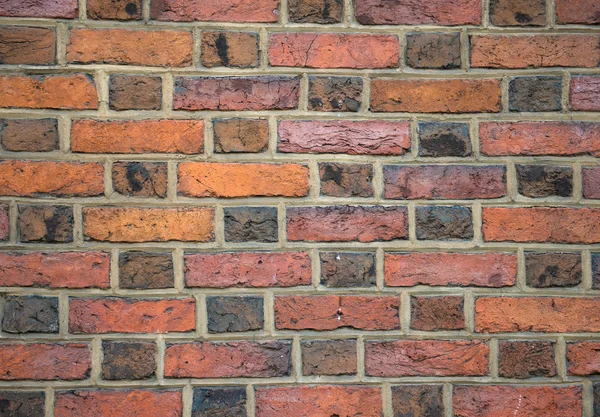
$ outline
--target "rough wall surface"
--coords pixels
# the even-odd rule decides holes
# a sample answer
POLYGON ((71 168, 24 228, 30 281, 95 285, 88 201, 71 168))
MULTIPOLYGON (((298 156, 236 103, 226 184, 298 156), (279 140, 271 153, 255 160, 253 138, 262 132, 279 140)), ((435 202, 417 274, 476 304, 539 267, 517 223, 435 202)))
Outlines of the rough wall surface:
POLYGON ((600 2, 596 0, 0 0, 0 417, 600 417, 600 164, 600 2))

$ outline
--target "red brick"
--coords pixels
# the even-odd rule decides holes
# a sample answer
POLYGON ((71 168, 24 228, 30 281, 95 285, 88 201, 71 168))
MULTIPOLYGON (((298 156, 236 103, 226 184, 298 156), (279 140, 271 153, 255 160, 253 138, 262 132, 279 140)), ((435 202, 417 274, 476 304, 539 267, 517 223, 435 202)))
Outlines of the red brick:
POLYGON ((258 164, 183 162, 178 166, 178 193, 190 197, 223 197, 227 198, 261 196, 303 197, 307 195, 309 190, 309 171, 307 166, 296 164, 258 164))
POLYGON ((19 17, 52 18, 64 18, 69 19, 78 17, 78 0, 3 0, 0 4, 0 16, 19 17))
POLYGON ((70 33, 70 42, 67 46, 67 61, 77 63, 99 63, 133 65, 176 67, 188 66, 192 64, 193 44, 193 38, 191 32, 185 31, 170 31, 165 30, 159 31, 114 29, 72 29, 70 33))
POLYGON ((580 417, 582 413, 582 395, 580 386, 511 386, 503 385, 481 386, 455 386, 453 392, 453 409, 455 417, 494 417, 518 415, 524 417, 555 416, 566 417, 580 417))
POLYGON ((130 20, 138 20, 142 18, 142 0, 87 0, 87 14, 88 18, 93 19, 130 20))
POLYGON ((358 22, 365 25, 418 25, 426 24, 450 26, 459 25, 476 25, 481 23, 482 8, 480 0, 430 0, 426 1, 414 0, 397 0, 393 1, 383 0, 355 0, 355 15, 358 22))
POLYGON ((0 64, 27 64, 38 65, 51 64, 55 63, 56 47, 56 37, 55 30, 51 28, 42 28, 19 26, 0 26, 0 64))
POLYGON ((66 288, 109 288, 110 254, 102 252, 66 252, 48 253, 34 252, 30 253, 6 252, 0 254, 0 286, 66 288))
POLYGON ((202 64, 206 67, 227 67, 248 68, 257 67, 259 62, 258 37, 258 33, 230 32, 221 31, 217 32, 212 32, 204 31, 202 34, 202 42, 201 46, 202 58, 202 64))
POLYGON ((393 35, 352 34, 340 33, 276 33, 269 35, 268 55, 270 65, 276 67, 282 66, 288 67, 329 68, 354 68, 358 69, 379 68, 397 68, 399 63, 399 42, 397 36, 393 35))
POLYGON ((567 343, 567 353, 566 351, 568 375, 572 375, 583 376, 600 374, 600 342, 594 341, 583 341, 579 342, 567 343))
POLYGON ((262 342, 240 341, 223 343, 209 342, 181 343, 167 345, 164 362, 164 373, 166 378, 232 378, 249 377, 260 378, 284 376, 289 375, 291 370, 291 341, 272 341, 262 342))
POLYGON ((400 325, 399 318, 400 298, 391 296, 385 297, 341 296, 332 296, 280 296, 275 298, 275 324, 277 329, 308 330, 332 330, 342 328, 350 328, 362 330, 389 330, 398 329, 400 325))
POLYGON ((585 167, 582 169, 583 189, 583 197, 591 199, 600 199, 600 168, 594 167, 585 167))
POLYGON ((358 206, 326 206, 322 207, 293 207, 287 209, 287 237, 289 241, 311 241, 336 242, 357 241, 361 242, 388 241, 408 238, 408 215, 406 207, 358 206))
MULTIPOLYGON (((571 79, 569 103, 572 110, 583 111, 600 111, 600 76, 576 76, 571 79)), ((600 6, 598 12, 600 16, 600 6)))
POLYGON ((600 40, 598 36, 590 35, 480 35, 471 37, 471 68, 506 68, 510 69, 540 67, 598 67, 600 60, 600 40))
POLYGON ((283 416, 308 417, 342 416, 346 417, 377 417, 383 415, 381 391, 379 387, 349 385, 344 386, 326 386, 262 387, 256 388, 256 417, 279 417, 283 416))
POLYGON ((29 197, 42 196, 80 196, 80 197, 101 195, 104 191, 103 172, 103 165, 99 163, 83 163, 40 161, 11 161, 0 161, 0 195, 7 196, 25 196, 29 197))
POLYGON ((278 0, 210 0, 200 3, 188 0, 151 0, 150 15, 152 19, 171 21, 209 21, 233 23, 234 22, 260 22, 269 23, 278 21, 278 0))
POLYGON ((429 376, 483 376, 488 375, 489 348, 485 342, 457 340, 450 341, 438 340, 403 340, 399 341, 379 341, 365 342, 365 367, 367 376, 382 377, 429 376))
POLYGON ((385 253, 385 286, 414 286, 419 285, 442 286, 469 286, 496 287, 511 286, 515 284, 517 269, 517 258, 515 254, 499 253, 385 253))
POLYGON ((73 391, 61 391, 57 392, 54 404, 54 417, 70 417, 99 416, 122 417, 145 416, 178 417, 182 416, 182 395, 180 391, 174 391, 166 390, 162 391, 140 390, 75 390, 73 391))
POLYGON ((73 152, 88 153, 170 153, 197 154, 203 151, 204 132, 202 120, 127 120, 123 121, 83 120, 76 120, 72 122, 71 137, 71 147, 73 152), (147 132, 152 132, 151 136, 147 132))
POLYGON ((555 243, 577 243, 588 244, 600 242, 600 209, 591 208, 539 207, 516 207, 512 208, 496 207, 485 207, 482 212, 483 220, 483 235, 485 241, 503 241, 526 242, 555 243))
POLYGON ((88 378, 91 367, 91 358, 90 349, 87 344, 79 343, 56 344, 32 343, 28 344, 6 343, 0 345, 0 380, 82 380, 88 378))
POLYGON ((304 252, 255 253, 245 252, 233 253, 189 254, 185 255, 185 279, 187 287, 223 288, 234 287, 247 287, 251 288, 272 287, 287 287, 305 285, 311 285, 311 265, 310 256, 304 252))
POLYGON ((66 75, 0 75, 0 108, 65 109, 81 110, 98 108, 98 99, 95 84, 91 76, 84 74, 70 74, 66 75))
POLYGON ((585 24, 594 25, 600 23, 600 4, 595 0, 555 0, 556 20, 557 24, 585 24))
POLYGON ((410 148, 410 122, 366 121, 309 121, 281 120, 278 126, 279 140, 277 152, 288 153, 341 153, 355 155, 404 155, 410 148))
POLYGON ((483 297, 477 299, 475 305, 475 328, 477 332, 493 333, 506 332, 559 332, 563 333, 590 332, 600 332, 600 298, 589 297, 585 298, 537 297, 483 297))
POLYGON ((105 298, 71 298, 69 302, 69 331, 73 333, 153 333, 187 332, 195 330, 195 298, 175 299, 139 299, 107 297, 105 298))
POLYGON ((568 156, 572 155, 589 154, 600 157, 600 123, 569 122, 484 122, 480 124, 480 140, 482 153, 488 156, 499 156, 522 155, 534 156, 547 155, 568 156))
POLYGON ((6 205, 0 205, 0 241, 8 240, 9 236, 10 229, 9 222, 9 207, 6 205))
POLYGON ((371 83, 371 95, 370 102, 371 110, 375 112, 441 113, 462 113, 499 112, 501 108, 501 96, 500 81, 496 79, 373 79, 371 83))

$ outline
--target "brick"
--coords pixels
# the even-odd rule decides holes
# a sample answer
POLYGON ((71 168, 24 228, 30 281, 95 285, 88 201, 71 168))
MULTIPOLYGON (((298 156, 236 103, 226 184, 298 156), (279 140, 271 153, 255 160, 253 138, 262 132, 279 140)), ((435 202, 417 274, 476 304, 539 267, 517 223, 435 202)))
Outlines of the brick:
POLYGON ((305 416, 346 416, 350 417, 367 416, 382 416, 382 395, 379 387, 354 385, 321 385, 318 386, 259 387, 255 389, 256 403, 256 417, 305 416))
POLYGON ((258 33, 228 32, 202 32, 201 42, 202 60, 202 64, 206 67, 225 67, 246 68, 257 67, 259 62, 258 51, 258 33))
POLYGON ((562 108, 562 77, 546 76, 537 76, 535 77, 518 77, 511 80, 509 84, 509 110, 512 112, 545 112, 560 111, 562 108))
POLYGON ((353 164, 331 163, 319 163, 319 172, 321 184, 320 190, 321 195, 336 197, 373 197, 373 186, 372 182, 373 174, 373 167, 369 164, 353 164))
POLYGON ((593 411, 595 416, 599 415, 600 413, 600 383, 594 383, 593 386, 593 411))
POLYGON ((471 52, 470 64, 474 68, 504 68, 508 69, 554 67, 597 67, 600 60, 600 45, 598 36, 588 35, 564 35, 475 35, 470 38, 471 52))
POLYGON ((152 0, 150 6, 150 16, 152 19, 168 21, 206 21, 235 23, 254 22, 269 23, 278 21, 278 0, 230 0, 210 1, 201 3, 191 2, 188 0, 152 0))
POLYGON ((583 190, 583 194, 584 198, 592 199, 596 199, 600 198, 600 169, 593 167, 583 167, 582 170, 583 190))
POLYGON ((551 416, 572 417, 580 416, 582 412, 581 386, 510 386, 506 385, 472 386, 463 385, 453 387, 453 409, 455 417, 489 417, 506 415, 508 411, 517 410, 519 416, 528 417, 535 417, 543 415, 551 416))
POLYGON ((374 297, 354 296, 279 296, 275 297, 275 328, 282 330, 333 330, 341 328, 350 328, 360 330, 389 330, 398 329, 400 325, 399 318, 400 298, 391 296, 374 297))
POLYGON ((66 57, 68 62, 86 64, 95 63, 168 67, 183 67, 192 65, 193 39, 191 32, 185 31, 163 30, 159 31, 116 29, 83 29, 70 29, 70 42, 67 46, 67 53, 66 57))
POLYGON ((202 207, 190 208, 156 208, 84 207, 83 212, 83 226, 85 238, 89 240, 116 242, 161 242, 172 241, 195 242, 206 242, 214 240, 214 209, 202 207))
POLYGON ((552 342, 536 341, 499 341, 498 371, 500 376, 506 378, 517 378, 522 379, 534 377, 552 377, 556 375, 556 368, 554 354, 554 346, 552 342))
POLYGON ((59 146, 57 119, 0 119, 0 141, 4 150, 15 152, 47 152, 57 150, 59 146))
POLYGON ((335 154, 340 153, 354 155, 404 155, 410 148, 410 126, 409 122, 367 121, 307 121, 283 120, 278 123, 279 142, 277 151, 285 153, 330 153, 335 154))
POLYGON ((504 332, 567 332, 571 333, 586 332, 598 332, 600 328, 600 313, 598 309, 600 299, 591 297, 584 298, 538 297, 508 297, 504 298, 482 297, 475 300, 475 328, 477 332, 493 333, 504 332))
POLYGON ((598 254, 592 254, 592 288, 595 289, 600 289, 600 255, 598 254))
POLYGON ((269 64, 274 67, 338 68, 368 69, 397 68, 399 64, 399 42, 396 35, 385 35, 338 33, 274 33, 269 35, 268 46, 268 54, 269 64))
POLYGON ((516 165, 516 169, 519 193, 527 197, 536 198, 541 198, 554 196, 563 197, 571 197, 573 190, 573 169, 570 167, 561 167, 538 165, 516 165))
POLYGON ((133 153, 137 154, 146 153, 170 153, 197 154, 203 151, 204 132, 202 120, 120 120, 116 121, 84 120, 74 120, 71 129, 71 148, 74 153, 122 153, 126 154, 133 153), (147 134, 152 131, 152 135, 147 134))
POLYGON ((566 348, 567 370, 569 375, 583 376, 600 374, 600 343, 596 341, 567 342, 566 348))
POLYGON ((431 417, 444 415, 443 392, 443 385, 402 385, 400 386, 392 386, 391 390, 392 396, 392 408, 394 413, 394 417, 431 417))
POLYGON ((576 76, 571 78, 569 101, 569 106, 571 110, 580 111, 600 111, 600 77, 596 76, 576 76))
POLYGON ((231 296, 229 297, 207 297, 206 301, 207 307, 207 311, 208 329, 209 333, 242 332, 258 330, 262 329, 264 325, 264 319, 263 314, 264 306, 263 297, 251 296, 235 297, 231 296))
POLYGON ((526 268, 526 279, 527 285, 536 288, 577 286, 581 283, 582 277, 582 272, 581 255, 578 253, 558 253, 554 252, 544 253, 534 253, 526 252, 525 256, 526 268))
POLYGON ((0 391, 0 415, 8 417, 45 417, 45 393, 41 391, 37 392, 0 391))
POLYGON ((182 413, 182 395, 180 391, 166 390, 157 391, 136 389, 123 389, 121 390, 87 390, 61 391, 57 392, 54 405, 54 417, 75 417, 92 415, 118 417, 143 416, 180 417, 182 413))
POLYGON ((154 375, 156 367, 155 359, 157 351, 157 347, 154 343, 140 342, 126 342, 104 341, 102 344, 103 357, 102 364, 102 378, 106 380, 137 380, 150 378, 154 375))
POLYGON ((416 235, 418 240, 469 240, 473 238, 474 234, 473 228, 472 211, 470 207, 450 206, 418 206, 416 209, 416 235))
POLYGON ((246 417, 246 391, 245 387, 222 387, 199 387, 193 389, 192 417, 210 417, 219 415, 223 416, 240 417, 246 417))
POLYGON ((399 341, 365 341, 365 363, 366 375, 375 377, 438 376, 483 376, 488 375, 489 348, 486 343, 479 341, 455 340, 451 341, 439 340, 403 340, 399 341))
POLYGON ((465 326, 464 311, 464 302, 462 296, 441 296, 437 297, 419 296, 413 296, 411 299, 411 321, 410 325, 411 329, 426 331, 455 330, 463 330, 465 326))
POLYGON ((261 196, 303 197, 307 195, 309 190, 309 171, 307 166, 298 164, 224 163, 183 162, 178 165, 178 193, 190 197, 223 197, 227 198, 261 196))
POLYGON ((433 0, 425 2, 413 0, 400 0, 391 2, 386 0, 355 0, 355 15, 358 22, 364 25, 427 25, 427 24, 448 26, 463 25, 477 25, 481 23, 481 3, 476 0, 433 0))
POLYGON ((376 261, 374 253, 364 253, 358 252, 354 253, 332 252, 320 253, 321 271, 321 284, 327 287, 337 288, 356 287, 373 287, 376 283, 376 261))
POLYGON ((82 343, 67 343, 63 344, 51 343, 30 343, 26 344, 16 343, 2 343, 0 347, 0 380, 82 380, 88 378, 91 367, 91 357, 89 345, 82 343))
POLYGON ((496 207, 485 207, 482 212, 483 220, 483 236, 485 241, 504 241, 554 243, 578 243, 587 244, 600 242, 600 210, 591 208, 539 207, 516 207, 512 208, 496 207))
POLYGON ((239 252, 235 253, 190 254, 184 255, 185 267, 185 281, 187 287, 221 288, 236 287, 258 288, 267 287, 287 287, 307 285, 311 284, 311 263, 310 256, 304 252, 276 252, 266 253, 239 252))
POLYGON ((480 134, 481 152, 487 156, 505 156, 516 155, 539 156, 546 155, 567 156, 589 154, 596 156, 600 156, 600 123, 568 122, 485 122, 480 124, 480 134))
POLYGON ((406 207, 360 206, 325 206, 321 207, 291 207, 287 209, 287 235, 288 241, 305 241, 338 242, 358 241, 363 242, 388 241, 408 238, 408 213, 406 207))
POLYGON ((343 0, 290 0, 288 6, 289 20, 294 23, 311 23, 324 24, 341 23, 343 12, 343 0))
POLYGON ((237 118, 233 119, 218 119, 213 121, 214 141, 215 153, 256 153, 265 151, 268 147, 269 137, 269 130, 268 121, 264 119, 244 119, 237 118))
POLYGON ((87 0, 87 15, 89 19, 100 19, 123 20, 138 20, 142 18, 142 0, 87 0))
POLYGON ((69 332, 74 333, 82 333, 86 334, 99 333, 153 333, 186 332, 195 330, 195 298, 175 299, 143 299, 108 297, 102 298, 70 298, 69 303, 69 332))
POLYGON ((8 240, 10 234, 9 215, 9 205, 0 205, 0 241, 8 240))
POLYGON ((230 242, 278 242, 278 216, 276 207, 229 207, 224 209, 224 227, 225 241, 230 242))
POLYGON ((370 109, 375 112, 441 113, 468 113, 499 112, 501 108, 501 93, 499 80, 495 79, 391 79, 374 78, 371 83, 370 109))
POLYGON ((58 333, 59 328, 58 307, 58 298, 54 297, 28 296, 9 296, 5 298, 4 307, 4 311, 2 323, 2 331, 10 333, 58 333))
POLYGON ((315 111, 340 112, 358 112, 362 104, 362 96, 363 82, 361 78, 357 77, 327 77, 309 76, 308 109, 315 111))
POLYGON ((47 206, 19 205, 18 229, 20 242, 69 243, 73 241, 73 208, 69 206, 47 206))
POLYGON ((234 77, 175 77, 174 83, 173 106, 174 110, 209 110, 234 111, 289 110, 298 108, 300 79, 296 77, 274 76, 234 77))
POLYGON ((0 5, 0 16, 17 17, 52 18, 59 18, 72 19, 78 17, 78 0, 4 0, 0 5))
POLYGON ((492 0, 490 3, 490 20, 493 25, 498 26, 544 26, 546 23, 546 4, 545 0, 492 0))
POLYGON ((418 151, 420 157, 466 157, 472 155, 472 149, 468 123, 436 122, 422 122, 418 124, 419 147, 418 151))
POLYGON ((357 351, 356 340, 310 340, 301 342, 302 360, 302 371, 303 375, 354 375, 357 371, 357 351))
POLYGON ((585 24, 592 25, 600 23, 600 5, 594 0, 555 0, 556 20, 557 24, 585 24))
POLYGON ((42 28, 19 26, 0 26, 0 64, 22 64, 39 65, 54 64, 56 60, 56 36, 54 28, 42 28))
POLYGON ((385 165, 383 169, 384 179, 384 195, 386 199, 480 199, 499 198, 506 195, 506 168, 502 166, 437 165, 407 166, 403 165, 385 165))
POLYGON ((250 341, 228 342, 195 342, 189 343, 167 344, 165 354, 164 373, 166 378, 235 378, 248 377, 259 378, 278 377, 290 375, 291 369, 291 342, 284 340, 257 342, 250 341))
POLYGON ((168 172, 167 163, 137 162, 115 162, 112 167, 112 171, 113 187, 116 192, 125 196, 166 198, 167 194, 167 182, 168 172))
POLYGON ((412 68, 423 69, 456 69, 461 67, 461 45, 459 32, 445 33, 427 33, 411 32, 406 35, 406 48, 405 57, 407 65, 412 68))
POLYGON ((4 267, 0 268, 0 286, 17 287, 77 288, 109 288, 110 254, 102 252, 63 252, 51 253, 33 252, 29 253, 9 252, 2 252, 0 256, 0 264, 4 267))
POLYGON ((171 253, 128 252, 121 252, 119 255, 119 287, 129 289, 153 289, 174 288, 174 269, 172 257, 171 253))
POLYGON ((111 110, 160 110, 162 98, 162 81, 160 77, 129 75, 111 75, 109 81, 109 102, 111 110))

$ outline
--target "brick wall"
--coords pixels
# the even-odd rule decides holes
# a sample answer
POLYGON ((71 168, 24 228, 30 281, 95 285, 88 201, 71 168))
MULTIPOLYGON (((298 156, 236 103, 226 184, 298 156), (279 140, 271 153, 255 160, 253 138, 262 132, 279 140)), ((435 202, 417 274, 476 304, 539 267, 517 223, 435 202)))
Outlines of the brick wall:
POLYGON ((352 417, 600 417, 600 166, 600 1, 586 0, 0 0, 0 416, 23 417, 352 417))

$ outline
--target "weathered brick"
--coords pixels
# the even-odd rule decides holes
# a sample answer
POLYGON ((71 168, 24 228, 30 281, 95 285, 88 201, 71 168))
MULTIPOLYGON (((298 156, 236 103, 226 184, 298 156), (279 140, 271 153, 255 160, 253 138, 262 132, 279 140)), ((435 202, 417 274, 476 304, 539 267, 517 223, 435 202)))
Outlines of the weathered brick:
POLYGON ((541 198, 553 196, 566 197, 571 197, 573 190, 573 169, 570 167, 562 167, 539 165, 516 165, 516 169, 519 193, 527 197, 536 198, 541 198))
POLYGON ((150 17, 153 19, 167 21, 202 21, 225 22, 232 23, 237 22, 242 23, 261 22, 266 23, 277 22, 278 18, 278 8, 279 0, 230 0, 208 1, 202 3, 192 2, 188 0, 152 0, 150 6, 150 17))
POLYGON ((222 387, 204 387, 194 388, 193 395, 192 412, 191 417, 209 417, 218 416, 229 417, 246 417, 246 391, 245 387, 222 387))
POLYGON ((358 112, 362 104, 362 96, 363 82, 361 78, 357 77, 329 77, 309 76, 308 109, 313 111, 344 112, 358 112))
POLYGON ((263 311, 264 307, 263 297, 251 296, 235 297, 232 296, 228 297, 206 297, 208 328, 209 333, 240 332, 259 330, 263 329, 264 323, 263 311))
POLYGON ((42 28, 19 26, 0 26, 0 64, 26 64, 37 65, 54 64, 56 60, 56 36, 54 28, 42 28))
POLYGON ((278 242, 278 216, 276 207, 229 207, 224 209, 224 228, 225 240, 228 242, 278 242))
POLYGON ((246 68, 257 67, 259 62, 258 51, 258 33, 229 32, 202 32, 201 42, 202 60, 203 65, 210 68, 223 66, 227 67, 246 68))
POLYGON ((443 385, 402 385, 400 386, 392 386, 392 408, 394 413, 394 417, 434 417, 444 415, 443 392, 443 385))
POLYGON ((400 341, 365 341, 365 363, 366 375, 376 377, 435 376, 483 376, 488 375, 489 346, 481 341, 455 340, 451 341, 439 340, 402 340, 400 341))
POLYGON ((583 167, 582 170, 583 190, 583 194, 584 198, 593 199, 600 199, 600 169, 595 167, 583 167))
POLYGON ((174 270, 172 256, 170 253, 127 252, 126 252, 119 253, 119 287, 129 289, 153 289, 174 288, 174 270))
POLYGON ((56 119, 0 119, 0 141, 4 150, 16 152, 48 152, 58 149, 58 132, 56 119))
POLYGON ((595 289, 600 289, 600 254, 592 254, 592 288, 595 289))
POLYGON ((167 182, 168 172, 167 163, 139 162, 115 162, 112 167, 113 188, 118 193, 126 196, 143 197, 152 197, 165 198, 167 195, 167 182))
POLYGON ((137 20, 142 18, 142 0, 87 0, 87 18, 94 19, 128 20, 137 20))
POLYGON ((70 206, 47 206, 19 205, 19 210, 18 229, 20 242, 68 243, 73 241, 73 208, 70 206))
POLYGON ((375 112, 441 113, 466 113, 497 112, 501 111, 501 93, 499 79, 395 79, 375 78, 371 83, 370 109, 375 112))
POLYGON ((291 371, 291 342, 284 340, 256 342, 247 341, 231 342, 200 342, 168 344, 165 353, 164 375, 168 378, 236 378, 245 377, 262 378, 288 376, 291 371))
POLYGON ((577 253, 558 253, 554 252, 544 253, 531 253, 527 252, 525 257, 526 261, 526 279, 527 285, 535 288, 576 286, 580 284, 582 279, 582 272, 581 255, 577 253))
POLYGON ((418 240, 469 240, 473 238, 474 234, 473 228, 472 211, 470 207, 450 206, 418 206, 416 209, 416 235, 418 240))
POLYGON ((83 212, 83 226, 85 238, 91 240, 114 242, 164 242, 168 241, 205 242, 214 240, 214 209, 202 207, 190 208, 156 208, 84 207, 83 212))
POLYGON ((327 287, 339 288, 350 287, 370 287, 376 285, 376 262, 374 253, 364 253, 358 252, 354 253, 334 252, 328 252, 326 253, 320 253, 321 271, 321 283, 327 287))
POLYGON ((70 298, 69 303, 69 332, 74 333, 151 333, 187 332, 195 330, 195 298, 175 299, 145 299, 105 297, 103 298, 70 298))
POLYGON ((191 32, 185 31, 163 30, 159 31, 116 29, 70 29, 70 42, 67 46, 67 61, 74 63, 95 63, 173 67, 184 67, 192 64, 193 40, 191 32))
POLYGON ((0 391, 0 415, 4 417, 45 417, 45 393, 42 391, 37 392, 33 391, 26 392, 12 391, 0 391))
POLYGON ((509 84, 509 110, 512 112, 543 112, 560 111, 562 108, 562 77, 548 76, 537 76, 535 77, 518 77, 511 80, 509 84))
POLYGON ((264 119, 218 119, 213 121, 214 139, 214 147, 216 153, 256 153, 265 151, 268 147, 269 137, 269 130, 268 121, 264 119))
POLYGON ((157 350, 155 343, 139 342, 126 342, 104 341, 102 344, 103 357, 102 366, 102 378, 106 380, 137 380, 149 378, 153 376, 156 368, 155 358, 157 350))
POLYGON ((593 386, 593 411, 595 416, 600 415, 600 383, 594 383, 593 386))
POLYGON ((405 57, 407 65, 412 68, 423 69, 456 69, 461 67, 461 51, 460 32, 444 33, 425 33, 413 32, 406 35, 406 50, 405 57))
POLYGON ((307 166, 298 164, 226 163, 183 162, 178 165, 178 193, 190 197, 223 197, 227 198, 261 196, 272 196, 300 197, 308 195, 309 185, 309 171, 307 166))
POLYGON ((302 371, 303 375, 352 375, 357 373, 357 351, 356 340, 308 340, 301 343, 302 359, 302 371))
POLYGON ((365 25, 424 25, 428 24, 449 26, 460 25, 475 25, 480 24, 482 19, 481 4, 478 0, 432 0, 425 2, 414 0, 397 0, 392 2, 385 0, 355 0, 355 15, 358 22, 365 25))
POLYGON ((498 372, 501 377, 510 378, 517 378, 521 379, 535 377, 552 377, 556 375, 556 368, 554 354, 554 346, 552 342, 536 341, 500 341, 498 346, 499 350, 498 363, 498 372))
POLYGON ((305 121, 285 120, 278 123, 279 140, 277 152, 290 153, 330 153, 334 154, 341 153, 355 155, 404 155, 410 148, 410 126, 409 122, 367 121, 305 121))
POLYGON ((203 151, 204 132, 202 120, 118 120, 113 121, 89 120, 76 120, 72 122, 71 135, 71 148, 73 152, 86 153, 170 153, 197 154, 203 151), (152 135, 147 134, 152 131, 152 135))
POLYGON ((567 370, 569 375, 583 376, 600 374, 600 343, 596 341, 581 341, 579 342, 575 342, 567 343, 566 360, 567 358, 567 370))
POLYGON ((287 237, 289 241, 310 241, 333 242, 358 241, 362 242, 387 241, 408 238, 408 213, 406 207, 360 206, 326 206, 322 207, 292 207, 287 209, 287 237))
POLYGON ((111 109, 116 110, 158 110, 161 108, 162 94, 162 81, 160 77, 132 75, 111 75, 109 81, 109 104, 111 109))
POLYGON ((399 42, 396 35, 357 34, 343 33, 274 33, 269 35, 268 58, 271 66, 278 67, 337 68, 373 69, 384 68, 396 68, 399 64, 399 42))
POLYGON ((399 318, 400 298, 391 296, 374 297, 354 296, 279 296, 275 297, 275 325, 277 329, 300 330, 332 330, 346 327, 361 330, 389 330, 398 329, 400 325, 399 318))
POLYGON ((0 241, 8 240, 10 234, 9 215, 9 206, 2 204, 0 207, 0 241))
POLYGON ((343 9, 343 0, 290 0, 288 4, 289 21, 296 23, 310 23, 325 24, 340 23, 342 19, 343 9))
POLYGON ((463 330, 465 325, 464 312, 464 302, 462 296, 441 296, 437 297, 419 296, 415 296, 411 298, 411 320, 410 327, 415 330, 428 331, 451 330, 463 330))
POLYGON ((58 309, 58 298, 54 297, 28 296, 9 296, 5 299, 4 306, 4 311, 2 323, 2 331, 10 333, 58 333, 59 328, 58 309))
POLYGON ((353 164, 331 163, 319 163, 319 170, 321 185, 320 190, 322 195, 337 197, 373 197, 373 187, 372 183, 373 173, 373 167, 369 164, 353 164))
POLYGON ((546 23, 546 0, 491 0, 489 5, 490 9, 490 20, 493 25, 498 26, 544 26, 546 23))
POLYGON ((585 24, 592 25, 600 23, 600 4, 594 0, 555 0, 556 20, 557 24, 585 24))
MULTIPOLYGON (((582 111, 600 111, 600 76, 576 76, 571 78, 569 104, 571 110, 582 111)), ((600 8, 599 10, 599 17, 600 15, 600 8)))
POLYGON ((309 285, 311 281, 311 265, 310 256, 304 252, 279 252, 263 253, 240 252, 236 253, 188 254, 184 256, 185 264, 185 279, 187 287, 223 288, 234 287, 285 287, 309 285))
POLYGON ((439 122, 423 122, 418 124, 419 148, 419 156, 432 157, 466 157, 472 155, 472 149, 469 130, 469 125, 465 123, 439 122))
POLYGON ((0 16, 17 17, 52 18, 61 18, 70 19, 78 17, 78 0, 4 0, 0 5, 0 16))

